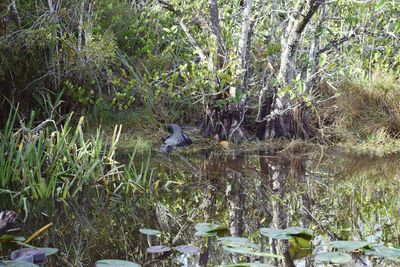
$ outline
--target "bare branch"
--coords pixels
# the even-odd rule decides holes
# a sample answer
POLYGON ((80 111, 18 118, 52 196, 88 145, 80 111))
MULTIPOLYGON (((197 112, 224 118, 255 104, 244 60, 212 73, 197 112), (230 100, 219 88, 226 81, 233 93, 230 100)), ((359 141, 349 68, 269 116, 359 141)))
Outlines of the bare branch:
POLYGON ((175 9, 172 4, 166 2, 162 0, 158 0, 158 2, 162 7, 171 12, 172 12, 178 16, 181 16, 182 13, 178 10, 175 9))

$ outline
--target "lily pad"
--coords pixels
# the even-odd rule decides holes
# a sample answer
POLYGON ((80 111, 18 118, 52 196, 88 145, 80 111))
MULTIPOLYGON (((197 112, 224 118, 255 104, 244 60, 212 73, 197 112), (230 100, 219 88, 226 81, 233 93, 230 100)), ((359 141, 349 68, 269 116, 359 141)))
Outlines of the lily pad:
POLYGON ((236 263, 238 264, 222 265, 217 265, 213 267, 275 267, 272 265, 260 263, 236 263))
POLYGON ((45 262, 45 257, 49 256, 56 253, 59 250, 55 248, 23 248, 12 252, 10 255, 10 259, 20 261, 38 264, 41 264, 45 262))
POLYGON ((343 251, 349 252, 357 250, 363 248, 369 247, 370 244, 372 244, 372 242, 362 241, 333 241, 330 243, 332 247, 343 251))
POLYGON ((199 223, 195 225, 195 229, 196 231, 195 236, 214 236, 218 234, 216 233, 222 232, 227 230, 227 228, 226 226, 209 223, 199 223))
POLYGON ((400 257, 400 249, 398 248, 389 247, 385 246, 382 244, 375 244, 377 245, 372 245, 372 250, 365 250, 365 254, 368 255, 380 257, 389 258, 396 258, 400 257))
POLYGON ((245 244, 250 243, 250 240, 244 237, 239 237, 229 236, 227 237, 221 237, 217 239, 219 241, 223 243, 228 243, 245 244))
POLYGON ((140 267, 140 265, 133 262, 122 260, 110 259, 106 259, 104 260, 100 260, 95 263, 95 266, 98 267, 140 267))
POLYGON ((264 252, 259 251, 259 249, 260 249, 258 245, 253 243, 243 244, 236 244, 230 243, 232 244, 227 244, 223 245, 223 250, 229 253, 234 253, 247 255, 258 256, 268 257, 277 258, 284 258, 283 256, 275 254, 264 252))
POLYGON ((200 249, 192 245, 183 245, 175 247, 176 250, 182 253, 193 254, 198 254, 200 251, 200 249))
POLYGON ((32 263, 31 263, 20 261, 2 261, 4 262, 0 262, 0 267, 4 267, 2 266, 9 267, 38 267, 40 266, 32 263))
POLYGON ((147 229, 143 228, 145 229, 139 229, 139 231, 143 234, 150 236, 160 236, 161 234, 162 233, 158 230, 152 229, 147 229))
POLYGON ((324 252, 316 255, 315 260, 317 262, 327 263, 334 264, 344 264, 348 263, 352 261, 352 257, 348 253, 340 252, 324 252))
POLYGON ((148 248, 147 251, 149 253, 160 253, 167 252, 171 250, 171 248, 163 245, 159 245, 157 246, 153 246, 148 248))
POLYGON ((307 240, 311 240, 313 236, 313 231, 309 229, 295 226, 297 227, 291 227, 284 229, 263 228, 260 229, 260 234, 267 237, 280 240, 289 240, 293 237, 297 236, 307 240))

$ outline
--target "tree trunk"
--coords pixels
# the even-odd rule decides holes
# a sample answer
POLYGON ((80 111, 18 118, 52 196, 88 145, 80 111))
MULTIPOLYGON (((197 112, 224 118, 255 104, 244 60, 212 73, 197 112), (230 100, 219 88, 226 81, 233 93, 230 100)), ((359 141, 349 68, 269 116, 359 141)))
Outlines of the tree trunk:
MULTIPOLYGON (((246 138, 242 125, 245 115, 246 97, 245 97, 247 85, 245 85, 246 72, 248 68, 248 57, 251 32, 251 17, 253 0, 246 0, 243 13, 241 32, 240 38, 238 44, 238 55, 239 67, 236 74, 237 78, 234 84, 230 88, 229 95, 225 88, 218 88, 219 92, 218 96, 210 101, 223 100, 229 101, 228 96, 235 97, 239 93, 241 97, 239 103, 226 103, 224 107, 218 107, 208 104, 206 108, 206 114, 205 129, 208 136, 218 135, 220 140, 229 140, 235 142, 239 142, 246 138)), ((209 0, 210 12, 213 31, 215 35, 219 34, 219 21, 216 0, 209 0)), ((217 36, 217 42, 220 37, 217 36)), ((217 47, 217 50, 223 49, 217 47)))
POLYGON ((319 70, 318 64, 319 62, 319 56, 318 52, 320 48, 320 28, 321 28, 325 18, 325 8, 324 6, 321 10, 321 14, 320 19, 314 30, 313 38, 310 47, 309 59, 310 65, 309 70, 307 73, 307 77, 306 81, 307 93, 312 94, 313 89, 318 82, 319 78, 318 72, 319 70))
POLYGON ((217 64, 219 69, 222 68, 225 60, 225 55, 223 47, 223 41, 220 32, 220 25, 219 12, 217 0, 209 0, 209 8, 211 24, 212 31, 216 39, 217 45, 218 60, 218 64, 217 64))
POLYGON ((262 110, 260 113, 264 113, 262 118, 258 118, 261 125, 261 129, 258 134, 259 139, 267 139, 284 137, 285 138, 293 138, 297 137, 304 138, 309 136, 309 112, 305 104, 301 103, 294 107, 290 105, 288 92, 278 96, 279 91, 293 85, 293 80, 296 75, 296 56, 301 36, 306 26, 309 22, 324 0, 308 0, 305 12, 296 12, 300 14, 299 16, 290 18, 288 23, 286 32, 282 37, 282 51, 280 61, 280 67, 277 77, 279 84, 276 86, 271 86, 267 89, 264 88, 261 92, 260 98, 263 102, 261 106, 262 110))

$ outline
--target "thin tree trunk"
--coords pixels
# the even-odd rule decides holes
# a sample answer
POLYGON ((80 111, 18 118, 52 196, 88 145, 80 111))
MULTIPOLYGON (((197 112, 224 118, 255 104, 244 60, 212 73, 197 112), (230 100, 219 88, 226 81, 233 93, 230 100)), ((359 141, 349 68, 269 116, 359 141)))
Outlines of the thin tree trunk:
POLYGON ((253 1, 251 0, 246 0, 244 9, 243 14, 243 18, 242 25, 241 34, 238 45, 238 55, 240 70, 239 68, 241 80, 239 81, 243 82, 244 78, 244 73, 246 66, 246 58, 247 46, 249 37, 251 21, 252 7, 253 1))
POLYGON ((218 4, 217 0, 209 0, 209 8, 211 24, 212 31, 216 39, 217 44, 218 62, 218 68, 222 68, 223 65, 225 60, 225 55, 223 47, 223 42, 220 31, 220 24, 219 13, 218 4))
POLYGON ((319 56, 318 52, 320 48, 320 29, 325 19, 325 8, 324 6, 321 10, 321 12, 320 19, 314 30, 314 32, 312 42, 310 46, 310 50, 309 57, 310 66, 309 70, 307 74, 307 85, 306 83, 308 93, 312 95, 312 90, 315 86, 317 82, 319 79, 318 70, 319 56))
POLYGON ((21 26, 21 18, 18 12, 16 2, 15 0, 11 1, 11 2, 10 6, 12 17, 16 25, 19 27, 21 26))
POLYGON ((82 39, 83 33, 82 35, 83 29, 83 20, 84 14, 85 0, 82 0, 80 4, 80 12, 79 16, 78 29, 77 50, 80 51, 81 51, 82 47, 82 39))
POLYGON ((291 83, 293 78, 295 77, 296 69, 295 70, 296 62, 296 56, 301 36, 306 26, 309 22, 319 7, 325 0, 308 0, 308 8, 305 14, 303 14, 297 19, 292 20, 289 24, 288 30, 287 39, 284 43, 283 51, 281 55, 281 61, 280 69, 278 75, 278 80, 285 84, 291 83))

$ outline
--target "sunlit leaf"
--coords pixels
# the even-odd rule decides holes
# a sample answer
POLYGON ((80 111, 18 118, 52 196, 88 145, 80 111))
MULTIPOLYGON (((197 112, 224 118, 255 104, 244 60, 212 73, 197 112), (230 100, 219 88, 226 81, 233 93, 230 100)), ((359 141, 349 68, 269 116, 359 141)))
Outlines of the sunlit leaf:
POLYGON ((349 252, 360 249, 366 247, 367 247, 373 242, 361 241, 333 241, 330 243, 333 248, 334 248, 348 252, 349 252))
POLYGON ((348 263, 352 261, 352 259, 351 255, 348 254, 343 252, 324 252, 316 255, 315 260, 316 262, 320 262, 334 264, 344 264, 348 263))
POLYGON ((214 236, 219 232, 225 231, 227 228, 227 227, 222 225, 222 226, 216 224, 206 223, 199 223, 195 225, 195 227, 196 231, 195 236, 214 236))
POLYGON ((319 59, 319 65, 321 66, 326 65, 324 64, 328 61, 327 60, 328 57, 326 53, 321 53, 319 59))
POLYGON ((149 253, 161 253, 166 252, 171 250, 171 248, 163 245, 159 245, 157 246, 153 246, 148 248, 147 251, 149 253))
POLYGON ((260 247, 256 244, 250 242, 248 243, 239 243, 225 242, 227 243, 222 243, 223 245, 223 250, 229 253, 234 253, 247 255, 260 256, 278 258, 283 258, 283 256, 270 253, 264 252, 259 251, 260 247))
POLYGON ((122 260, 110 259, 106 259, 104 260, 100 260, 95 263, 95 266, 98 267, 140 267, 140 265, 133 262, 122 260))
POLYGON ((391 258, 395 258, 400 257, 400 249, 398 248, 389 247, 385 246, 382 244, 375 244, 377 245, 372 245, 372 250, 365 250, 365 254, 368 255, 380 257, 391 258))
POLYGON ((151 236, 160 236, 161 234, 162 233, 158 230, 152 229, 139 229, 139 231, 143 234, 151 236))
POLYGON ((221 237, 217 239, 219 241, 225 243, 229 242, 232 243, 244 244, 251 243, 249 242, 251 241, 244 237, 239 237, 230 236, 226 237, 221 237))
POLYGON ((300 227, 288 227, 290 228, 283 229, 263 228, 260 229, 261 236, 262 235, 271 238, 281 240, 290 240, 292 237, 297 236, 302 237, 302 238, 307 240, 311 240, 313 236, 313 232, 312 230, 300 227))

